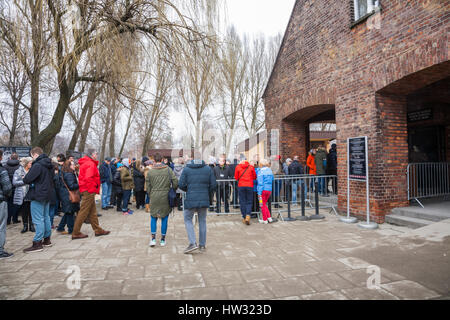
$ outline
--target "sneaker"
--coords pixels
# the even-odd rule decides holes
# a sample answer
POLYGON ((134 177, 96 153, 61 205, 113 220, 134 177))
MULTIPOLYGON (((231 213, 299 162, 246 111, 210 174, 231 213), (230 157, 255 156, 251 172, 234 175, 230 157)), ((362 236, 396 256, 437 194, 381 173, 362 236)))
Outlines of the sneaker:
POLYGON ((150 247, 155 247, 156 245, 156 239, 151 239, 150 243, 149 244, 150 247))
POLYGON ((97 212, 97 216, 100 217, 103 215, 98 213, 97 212))
POLYGON ((13 255, 12 253, 4 252, 1 254, 0 255, 0 259, 6 259, 12 257, 13 255))
POLYGON ((266 220, 267 221, 263 221, 263 224, 268 224, 268 221, 266 220))
POLYGON ((264 220, 258 219, 258 222, 262 224, 263 222, 264 224, 264 220))
POLYGON ((201 245, 199 247, 199 251, 201 252, 205 252, 206 251, 206 247, 201 245))
POLYGON ((198 248, 197 244, 190 244, 184 251, 185 254, 190 253, 198 249, 199 247, 198 248))
POLYGON ((128 210, 128 214, 131 215, 135 212, 132 210, 128 210))
POLYGON ((250 225, 250 219, 251 219, 250 215, 247 215, 245 219, 245 223, 246 225, 250 225))
POLYGON ((126 211, 127 212, 123 212, 123 215, 126 216, 130 214, 126 211))
POLYGON ((163 247, 167 244, 166 243, 165 240, 161 240, 160 242, 160 246, 163 247))
POLYGON ((270 216, 268 219, 269 224, 270 223, 274 222, 273 221, 273 220, 270 216))

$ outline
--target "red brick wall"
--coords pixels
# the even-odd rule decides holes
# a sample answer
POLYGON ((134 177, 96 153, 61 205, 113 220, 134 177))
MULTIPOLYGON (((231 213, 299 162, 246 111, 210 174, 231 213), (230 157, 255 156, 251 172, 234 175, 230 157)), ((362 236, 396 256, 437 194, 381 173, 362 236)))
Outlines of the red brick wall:
MULTIPOLYGON (((284 158, 294 152, 306 150, 303 146, 289 144, 286 136, 295 130, 295 121, 285 122, 285 118, 293 119, 302 117, 293 116, 307 110, 309 118, 314 116, 311 107, 317 106, 317 115, 321 112, 319 105, 335 104, 336 113, 339 187, 339 210, 346 211, 346 141, 348 137, 368 135, 369 139, 370 197, 373 219, 383 223, 384 217, 393 207, 406 205, 406 167, 408 159, 406 109, 405 95, 421 87, 450 76, 449 45, 450 2, 441 0, 432 1, 426 0, 419 1, 387 0, 381 1, 383 10, 366 21, 350 29, 351 6, 349 1, 321 0, 297 0, 271 79, 265 92, 266 124, 267 129, 280 128, 281 144, 288 143, 282 150, 284 158)), ((352 182, 352 214, 365 215, 365 185, 352 182)))

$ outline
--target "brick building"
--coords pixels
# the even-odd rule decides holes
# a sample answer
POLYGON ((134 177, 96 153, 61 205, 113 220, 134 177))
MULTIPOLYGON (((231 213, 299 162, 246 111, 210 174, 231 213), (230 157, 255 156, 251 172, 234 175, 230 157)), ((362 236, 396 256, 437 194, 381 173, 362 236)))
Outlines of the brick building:
MULTIPOLYGON (((280 129, 280 153, 285 157, 297 154, 304 160, 307 154, 310 122, 335 121, 338 150, 339 210, 346 213, 347 197, 347 137, 369 136, 370 203, 372 220, 381 223, 393 207, 408 206, 406 173, 407 165, 419 152, 430 161, 441 162, 450 161, 450 63, 449 58, 450 0, 297 0, 294 7, 272 74, 264 94, 267 130, 280 129)), ((365 183, 351 181, 351 214, 362 217, 365 213, 365 183)))

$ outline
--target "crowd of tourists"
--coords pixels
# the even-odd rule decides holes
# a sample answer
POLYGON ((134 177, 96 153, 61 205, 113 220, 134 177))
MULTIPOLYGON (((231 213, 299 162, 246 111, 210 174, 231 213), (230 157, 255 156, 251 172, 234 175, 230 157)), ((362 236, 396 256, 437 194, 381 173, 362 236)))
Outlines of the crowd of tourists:
MULTIPOLYGON (((329 153, 322 148, 311 150, 305 164, 300 164, 298 155, 282 163, 279 156, 280 171, 273 174, 270 160, 265 159, 249 161, 242 155, 231 163, 223 154, 218 160, 210 159, 208 165, 197 153, 194 158, 184 157, 178 158, 173 162, 159 154, 141 159, 117 158, 107 157, 99 166, 98 153, 90 148, 85 156, 79 160, 60 154, 51 160, 39 147, 31 148, 30 157, 19 158, 17 154, 13 154, 4 166, 0 165, 0 258, 7 258, 13 255, 4 250, 7 225, 19 223, 19 214, 22 218, 23 228, 20 233, 31 232, 35 233, 31 246, 23 250, 26 253, 43 251, 44 247, 52 246, 51 238, 52 230, 62 235, 69 235, 74 240, 88 238, 81 230, 83 224, 90 224, 96 237, 111 234, 100 227, 95 196, 101 193, 101 209, 106 210, 114 208, 124 216, 134 215, 130 206, 134 200, 137 210, 142 209, 150 214, 151 237, 149 247, 156 247, 157 224, 160 219, 160 246, 165 246, 169 214, 176 208, 184 213, 184 220, 189 243, 184 252, 189 253, 197 250, 206 251, 206 222, 207 210, 219 212, 223 202, 225 213, 230 212, 230 196, 232 205, 240 208, 243 223, 249 226, 253 212, 261 212, 260 223, 266 224, 274 222, 267 204, 275 187, 275 194, 280 191, 273 178, 278 174, 293 175, 309 174, 314 175, 336 174, 336 145, 333 145, 329 153), (199 233, 199 241, 197 241, 193 221, 195 213, 198 217, 199 233), (62 216, 59 224, 54 227, 54 219, 56 215, 62 216)), ((326 182, 320 182, 319 188, 322 192, 326 182)), ((2 153, 0 149, 0 163, 2 158, 2 153)))

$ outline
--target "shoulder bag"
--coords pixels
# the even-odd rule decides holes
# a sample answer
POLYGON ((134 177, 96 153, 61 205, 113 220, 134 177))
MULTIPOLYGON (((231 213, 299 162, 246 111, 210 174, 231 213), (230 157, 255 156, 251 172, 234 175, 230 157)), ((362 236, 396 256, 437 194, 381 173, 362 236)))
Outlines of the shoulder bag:
POLYGON ((79 190, 75 190, 73 191, 69 189, 65 181, 62 173, 61 177, 64 184, 69 194, 69 201, 72 203, 79 203, 81 202, 81 198, 79 192, 79 190))

